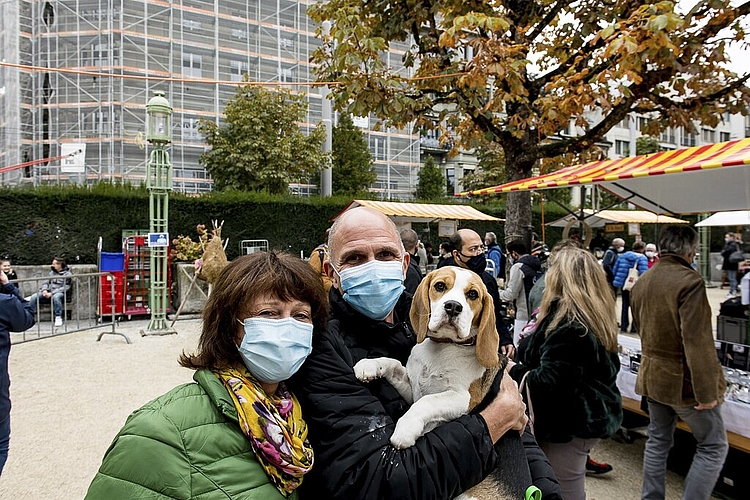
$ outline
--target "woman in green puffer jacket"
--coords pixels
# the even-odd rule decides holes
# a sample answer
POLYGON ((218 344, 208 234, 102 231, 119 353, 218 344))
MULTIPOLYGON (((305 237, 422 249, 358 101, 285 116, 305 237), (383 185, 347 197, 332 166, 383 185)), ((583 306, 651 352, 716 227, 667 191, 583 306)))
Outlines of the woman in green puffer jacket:
POLYGON ((296 490, 313 464, 313 453, 307 441, 307 430, 297 399, 288 391, 284 382, 296 371, 310 352, 313 333, 325 327, 328 305, 320 279, 310 266, 292 255, 259 252, 236 259, 223 270, 203 310, 203 325, 197 352, 180 356, 180 364, 196 370, 193 383, 181 385, 131 414, 107 451, 100 468, 88 490, 87 499, 254 499, 270 500, 297 497, 296 490))

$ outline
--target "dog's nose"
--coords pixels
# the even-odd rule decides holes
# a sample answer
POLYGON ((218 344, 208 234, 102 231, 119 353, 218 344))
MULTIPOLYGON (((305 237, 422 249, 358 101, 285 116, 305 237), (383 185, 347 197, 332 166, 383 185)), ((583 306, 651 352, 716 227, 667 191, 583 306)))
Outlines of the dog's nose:
POLYGON ((463 305, 457 301, 453 300, 449 300, 444 303, 444 308, 449 317, 454 317, 460 314, 463 309, 463 305))

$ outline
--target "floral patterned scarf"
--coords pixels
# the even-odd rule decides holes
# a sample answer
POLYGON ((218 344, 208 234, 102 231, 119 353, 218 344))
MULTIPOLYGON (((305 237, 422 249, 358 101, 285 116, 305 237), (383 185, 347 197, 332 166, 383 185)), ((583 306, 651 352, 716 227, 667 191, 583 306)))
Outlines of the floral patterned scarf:
POLYGON ((296 488, 301 484, 304 474, 310 470, 313 464, 313 451, 307 440, 307 426, 302 417, 299 402, 287 389, 282 381, 274 395, 267 395, 258 381, 244 368, 238 369, 215 370, 214 374, 221 380, 231 395, 237 410, 241 429, 248 438, 259 462, 262 466, 274 485, 285 497, 289 497, 296 488))

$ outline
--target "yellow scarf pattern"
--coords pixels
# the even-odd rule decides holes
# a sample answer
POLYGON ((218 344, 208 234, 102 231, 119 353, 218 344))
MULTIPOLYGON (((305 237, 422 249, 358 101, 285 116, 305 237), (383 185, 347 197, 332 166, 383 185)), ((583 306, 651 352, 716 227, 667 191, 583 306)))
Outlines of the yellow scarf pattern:
POLYGON ((267 395, 260 384, 246 368, 237 369, 215 370, 214 374, 222 381, 232 398, 237 410, 241 430, 248 438, 259 462, 275 486, 286 498, 302 483, 303 477, 313 466, 313 451, 307 440, 307 426, 302 417, 299 402, 287 389, 282 381, 274 395, 267 395))

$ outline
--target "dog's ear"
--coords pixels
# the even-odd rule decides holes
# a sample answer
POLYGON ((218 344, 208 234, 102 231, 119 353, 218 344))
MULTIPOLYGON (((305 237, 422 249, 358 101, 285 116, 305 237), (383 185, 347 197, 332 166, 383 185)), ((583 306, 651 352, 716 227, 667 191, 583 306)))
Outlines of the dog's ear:
POLYGON ((494 311, 494 303, 492 298, 489 293, 485 290, 483 294, 482 303, 482 309, 480 321, 477 331, 476 352, 477 359, 481 366, 488 368, 492 368, 498 365, 499 361, 499 335, 496 328, 496 319, 494 311))
POLYGON ((416 332, 417 336, 417 343, 423 342, 427 335, 431 309, 430 305, 429 292, 434 273, 430 273, 422 279, 415 292, 410 311, 410 318, 413 328, 416 332))

